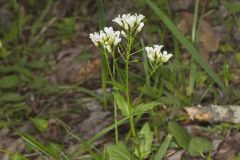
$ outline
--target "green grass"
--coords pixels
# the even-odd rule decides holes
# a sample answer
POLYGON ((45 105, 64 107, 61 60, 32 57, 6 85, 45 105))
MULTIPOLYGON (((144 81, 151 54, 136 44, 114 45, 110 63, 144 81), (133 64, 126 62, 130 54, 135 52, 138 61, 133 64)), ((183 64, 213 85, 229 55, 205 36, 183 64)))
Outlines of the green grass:
MULTIPOLYGON (((198 40, 199 20, 198 13, 200 0, 196 0, 194 12, 194 24, 192 30, 192 38, 188 39, 177 29, 167 0, 159 2, 148 0, 137 1, 139 13, 146 14, 146 22, 156 21, 151 18, 157 15, 159 24, 144 24, 151 26, 143 32, 150 34, 147 37, 136 39, 137 43, 127 49, 129 53, 152 44, 156 36, 158 42, 162 44, 166 43, 173 48, 174 59, 160 68, 149 78, 151 67, 144 49, 133 57, 141 59, 142 63, 126 65, 120 60, 113 61, 113 68, 109 68, 110 64, 105 56, 101 53, 101 79, 102 95, 97 94, 96 90, 77 85, 51 85, 45 79, 45 72, 50 70, 46 57, 48 53, 57 51, 74 42, 75 29, 81 19, 74 15, 65 17, 49 28, 56 30, 55 37, 47 37, 43 34, 39 34, 49 21, 48 15, 56 2, 52 0, 46 1, 42 7, 42 11, 37 11, 30 20, 27 11, 25 16, 21 10, 21 3, 15 0, 11 0, 11 4, 16 16, 12 28, 6 33, 0 28, 1 34, 3 34, 3 47, 0 45, 0 106, 0 128, 12 127, 16 132, 27 144, 27 154, 14 153, 1 149, 0 151, 10 155, 16 159, 26 160, 32 152, 40 159, 52 158, 54 160, 69 160, 82 159, 107 160, 123 158, 133 160, 134 154, 140 159, 144 156, 156 160, 164 159, 168 149, 176 147, 186 150, 193 158, 200 156, 211 159, 211 142, 205 139, 186 134, 184 127, 176 122, 185 118, 180 112, 181 106, 190 106, 194 103, 201 103, 209 94, 213 94, 212 103, 221 103, 218 87, 225 92, 231 85, 232 76, 230 61, 225 61, 224 65, 218 73, 213 71, 209 64, 204 61, 198 50, 198 40), (83 141, 80 134, 75 131, 75 125, 72 129, 60 119, 66 117, 70 113, 78 114, 81 110, 86 96, 88 100, 101 102, 105 110, 114 113, 114 121, 107 127, 98 132, 91 138, 83 141), (65 149, 70 146, 63 144, 53 143, 48 140, 44 144, 38 137, 47 130, 48 119, 53 119, 59 127, 63 128, 73 142, 77 145, 73 153, 65 149), (72 108, 66 111, 44 113, 48 109, 48 101, 56 101, 66 93, 83 93, 85 97, 71 98, 65 101, 78 106, 78 108, 72 108), (40 131, 38 135, 18 132, 16 127, 27 120, 25 119, 35 119, 35 125, 40 131), (47 103, 40 103, 41 111, 33 112, 26 102, 29 95, 47 103), (181 48, 186 48, 192 58, 191 67, 183 60, 181 48), (197 89, 201 89, 204 93, 199 97, 192 97, 197 89), (107 86, 112 87, 115 94, 115 101, 111 93, 107 93, 107 86), (45 54, 34 54, 43 50, 44 45, 48 45, 45 54), (116 72, 112 75, 118 78, 110 80, 109 75, 110 70, 116 72), (158 135, 163 132, 167 134, 160 142, 158 135), (45 121, 36 118, 42 115, 45 121), (22 96, 22 88, 27 89, 22 96), (151 139, 152 132, 154 139, 153 144, 151 139), (147 11, 141 11, 145 6, 147 11), (143 153, 144 149, 150 153, 143 153), (143 66, 134 68, 139 64, 143 66), (144 145, 149 142, 152 145, 144 145), (144 81, 148 82, 145 87, 144 81), (220 79, 219 74, 224 79, 220 79)), ((110 3, 102 0, 97 0, 96 5, 98 9, 98 29, 103 29, 106 25, 104 3, 110 3)), ((230 13, 231 22, 240 27, 236 15, 240 10, 238 1, 235 6, 224 0, 223 3, 230 13)), ((226 46, 222 46, 222 52, 238 52, 233 46, 227 47, 227 41, 226 46)), ((92 56, 87 52, 87 57, 83 60, 89 60, 92 56)), ((225 132, 234 128, 226 127, 225 132)), ((89 22, 87 17, 84 22, 89 22)))
MULTIPOLYGON (((106 65, 107 66, 105 58, 103 54, 101 54, 101 69, 102 91, 104 99, 103 104, 105 109, 109 108, 108 107, 107 100, 107 82, 108 78, 107 80, 108 74, 107 69, 106 65)), ((99 27, 101 29, 103 29, 105 26, 105 21, 104 8, 103 1, 101 0, 97 0, 98 8, 99 27)))
POLYGON ((159 7, 150 0, 146 0, 146 1, 149 6, 159 18, 168 28, 171 32, 178 40, 189 52, 194 59, 208 74, 214 81, 216 83, 220 86, 223 91, 226 91, 226 89, 223 82, 221 81, 219 77, 212 69, 204 60, 200 55, 198 51, 190 41, 182 34, 168 17, 162 11, 159 7))

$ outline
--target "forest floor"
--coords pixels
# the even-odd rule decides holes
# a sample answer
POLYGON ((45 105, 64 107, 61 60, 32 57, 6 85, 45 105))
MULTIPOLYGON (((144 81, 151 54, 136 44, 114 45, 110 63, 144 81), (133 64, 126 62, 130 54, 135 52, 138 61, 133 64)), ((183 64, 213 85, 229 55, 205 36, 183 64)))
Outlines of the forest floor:
MULTIPOLYGON (((31 159, 38 159, 39 153, 33 151, 28 148, 21 133, 25 133, 39 140, 43 145, 58 144, 74 160, 86 154, 86 150, 81 148, 84 142, 90 139, 102 130, 113 124, 113 114, 111 97, 109 98, 108 109, 104 110, 101 85, 101 60, 99 51, 89 39, 89 34, 98 30, 98 5, 94 0, 80 1, 69 0, 65 1, 47 1, 41 2, 24 0, 18 3, 14 1, 10 2, 0 1, 1 33, 3 46, 0 57, 0 103, 1 107, 0 112, 0 159, 8 160, 10 153, 20 153, 31 159)), ((233 105, 238 106, 240 102, 240 50, 239 46, 240 36, 240 22, 239 18, 240 10, 237 6, 234 13, 228 10, 223 2, 215 0, 206 4, 201 0, 200 7, 201 14, 199 36, 199 51, 208 64, 220 77, 228 91, 224 92, 201 68, 196 62, 195 66, 196 71, 194 76, 195 82, 192 92, 187 82, 186 97, 180 95, 183 87, 176 82, 179 75, 176 59, 172 61, 174 75, 168 85, 159 100, 164 104, 164 109, 155 111, 157 116, 150 120, 154 125, 158 125, 159 128, 164 127, 167 121, 174 118, 185 128, 189 135, 193 136, 204 137, 212 141, 213 147, 211 154, 212 159, 223 160, 240 159, 240 125, 236 119, 230 116, 239 114, 237 108, 229 111, 229 116, 218 119, 220 115, 210 110, 198 111, 186 110, 186 108, 196 109, 198 105, 209 107, 213 105, 226 106, 233 105), (169 97, 167 93, 175 94, 169 97), (206 117, 206 113, 212 115, 206 117)), ((123 1, 113 0, 104 2, 106 24, 114 25, 111 20, 119 14, 128 13, 140 13, 145 15, 147 27, 141 32, 144 42, 148 40, 151 44, 162 43, 174 53, 176 51, 171 33, 143 1, 133 1, 129 0, 123 1)), ((166 10, 171 9, 171 18, 180 31, 190 39, 193 21, 194 0, 185 0, 181 2, 175 0, 171 0, 169 6, 166 10)), ((173 147, 166 152, 165 159, 169 160, 194 159, 205 159, 201 157, 192 157, 183 149, 173 147)), ((185 80, 189 81, 191 57, 186 48, 180 45, 182 65, 184 69, 185 80)), ((93 141, 91 145, 102 150, 104 145, 114 141, 114 134, 112 130, 93 141)), ((134 82, 141 83, 141 79, 144 74, 144 70, 141 61, 132 66, 131 70, 139 72, 138 76, 133 75, 131 89, 136 90, 138 86, 134 82)), ((161 142, 166 134, 166 129, 160 129, 156 135, 155 142, 161 142)), ((126 134, 128 125, 120 126, 120 135, 126 134)), ((108 86, 107 90, 109 94, 113 91, 108 86)), ((148 115, 143 118, 149 119, 148 115)), ((141 122, 137 128, 141 127, 141 122)))

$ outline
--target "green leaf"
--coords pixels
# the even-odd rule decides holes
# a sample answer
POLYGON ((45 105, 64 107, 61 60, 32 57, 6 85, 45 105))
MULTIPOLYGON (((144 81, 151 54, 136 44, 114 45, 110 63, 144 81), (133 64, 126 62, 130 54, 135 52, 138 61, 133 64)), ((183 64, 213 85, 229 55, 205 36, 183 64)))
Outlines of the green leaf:
POLYGON ((224 81, 226 85, 227 87, 229 83, 229 82, 231 79, 232 78, 229 65, 227 62, 224 62, 223 69, 223 73, 224 81))
POLYGON ((102 29, 104 28, 105 24, 105 18, 104 9, 104 5, 102 0, 97 0, 98 10, 98 14, 99 28, 102 29))
POLYGON ((137 114, 141 113, 141 114, 146 112, 161 104, 161 103, 153 101, 152 102, 140 104, 136 106, 136 110, 135 108, 134 113, 139 113, 137 114))
MULTIPOLYGON (((105 57, 105 56, 102 52, 101 57, 101 79, 102 83, 101 86, 103 93, 103 98, 104 108, 107 109, 107 86, 106 82, 108 78, 107 77, 109 73, 108 74, 107 67, 107 63, 105 57)), ((103 0, 97 0, 98 12, 98 16, 99 28, 102 29, 105 27, 105 22, 104 7, 103 0)))
POLYGON ((59 49, 59 44, 57 43, 53 43, 49 42, 45 44, 44 44, 39 48, 39 52, 43 54, 46 54, 51 53, 57 51, 58 47, 59 49))
POLYGON ((31 27, 31 37, 37 36, 36 35, 37 31, 41 28, 43 24, 43 19, 44 21, 45 17, 47 17, 50 10, 52 6, 53 0, 48 0, 46 4, 44 9, 43 9, 41 13, 34 22, 34 23, 31 27))
POLYGON ((24 141, 28 144, 29 144, 29 146, 38 151, 46 155, 50 156, 54 156, 54 154, 52 154, 48 147, 42 144, 40 141, 28 134, 20 132, 18 132, 18 133, 24 141))
POLYGON ((31 121, 34 126, 41 132, 47 131, 46 130, 48 127, 48 121, 45 119, 38 117, 34 117, 36 118, 32 118, 31 121))
POLYGON ((188 152, 193 156, 198 156, 204 154, 202 153, 210 152, 213 146, 213 144, 211 142, 204 138, 200 137, 195 137, 193 138, 192 138, 189 144, 189 147, 188 152))
POLYGON ((75 29, 76 22, 76 18, 74 17, 65 17, 67 18, 63 18, 59 23, 57 27, 58 27, 58 31, 59 35, 63 38, 71 38, 69 37, 73 36, 75 29))
POLYGON ((23 100, 25 98, 17 93, 5 93, 1 96, 0 97, 0 102, 18 102, 23 100))
POLYGON ((64 159, 70 159, 62 152, 61 151, 63 147, 61 145, 50 142, 47 144, 47 146, 52 155, 54 155, 54 157, 58 157, 61 153, 63 155, 64 159))
POLYGON ((14 65, 13 68, 14 71, 28 78, 32 78, 33 76, 32 72, 27 68, 24 67, 20 65, 14 65))
POLYGON ((10 155, 10 160, 28 160, 28 159, 24 157, 24 156, 19 153, 15 153, 10 155))
POLYGON ((31 89, 36 89, 40 90, 44 88, 46 86, 47 82, 44 78, 39 76, 35 76, 29 85, 31 89))
POLYGON ((148 123, 145 123, 145 124, 141 130, 138 134, 140 142, 139 145, 140 143, 139 150, 139 151, 138 151, 135 147, 135 151, 134 154, 139 158, 141 157, 145 159, 146 158, 148 158, 148 156, 151 152, 152 151, 151 149, 153 138, 153 132, 151 131, 148 123), (139 153, 140 150, 140 155, 141 154, 140 156, 139 153))
POLYGON ((119 108, 120 109, 123 116, 127 116, 131 114, 130 113, 129 107, 126 101, 125 100, 120 94, 114 93, 114 99, 116 102, 119 108))
POLYGON ((164 13, 157 5, 150 0, 146 0, 147 3, 150 7, 160 19, 164 22, 167 27, 172 33, 179 41, 189 52, 197 63, 201 66, 216 83, 225 91, 226 88, 225 87, 223 83, 220 79, 218 75, 213 71, 211 67, 207 64, 199 53, 191 42, 180 32, 174 24, 164 13))
POLYGON ((124 87, 123 84, 119 83, 115 81, 107 81, 107 83, 112 85, 115 87, 113 88, 120 91, 124 91, 124 87))
POLYGON ((171 133, 175 139, 177 141, 178 145, 187 150, 188 149, 189 141, 190 143, 190 138, 188 134, 183 127, 178 124, 175 122, 169 122, 168 124, 168 128, 171 133))
POLYGON ((224 0, 223 3, 228 10, 233 14, 235 14, 239 12, 240 12, 240 2, 236 2, 232 3, 233 2, 229 2, 226 0, 224 0))
POLYGON ((0 66, 0 73, 6 73, 4 74, 9 73, 14 71, 12 66, 0 66))
POLYGON ((236 59, 239 65, 240 63, 240 53, 239 51, 236 55, 236 59))
POLYGON ((13 88, 17 86, 20 82, 19 78, 17 76, 13 75, 11 76, 6 76, 0 79, 0 88, 5 88, 3 89, 8 88, 13 88))
POLYGON ((234 52, 234 49, 232 45, 228 43, 225 44, 224 44, 220 47, 220 51, 224 53, 227 52, 234 52))
POLYGON ((133 160, 133 159, 127 148, 123 143, 120 143, 116 145, 109 145, 107 148, 107 153, 109 156, 109 160, 133 160))
POLYGON ((41 142, 32 136, 28 134, 20 132, 18 132, 18 136, 19 134, 23 140, 31 147, 36 150, 52 158, 49 159, 57 159, 55 160, 59 159, 60 152, 64 160, 69 160, 69 159, 64 153, 60 151, 60 146, 52 143, 50 143, 47 145, 42 144, 41 142))
POLYGON ((43 61, 35 60, 36 61, 32 61, 27 64, 28 67, 35 69, 42 69, 47 66, 47 63, 43 61))
POLYGON ((9 54, 10 56, 11 52, 5 48, 0 48, 0 58, 6 58, 9 54))
POLYGON ((163 142, 157 152, 154 158, 154 160, 162 160, 169 146, 172 139, 172 135, 168 134, 165 138, 163 142))

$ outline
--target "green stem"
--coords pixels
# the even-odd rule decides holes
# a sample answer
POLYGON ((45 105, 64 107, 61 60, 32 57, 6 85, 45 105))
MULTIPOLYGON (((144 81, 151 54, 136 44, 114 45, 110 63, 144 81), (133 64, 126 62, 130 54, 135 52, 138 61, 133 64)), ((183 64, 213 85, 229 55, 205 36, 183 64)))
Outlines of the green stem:
POLYGON ((196 0, 195 2, 194 17, 193 21, 192 34, 192 40, 195 45, 196 42, 196 38, 198 23, 198 16, 199 4, 199 0, 196 0))
POLYGON ((106 63, 107 68, 110 76, 111 80, 114 80, 113 75, 111 71, 110 66, 107 55, 106 51, 103 52, 105 52, 104 55, 106 63))
POLYGON ((152 76, 154 72, 155 74, 155 72, 158 67, 156 68, 154 68, 147 77, 146 81, 142 90, 140 94, 136 99, 137 99, 136 102, 137 105, 140 101, 142 97, 143 93, 147 86, 150 87, 150 79, 152 76))
MULTIPOLYGON (((126 74, 125 76, 126 80, 125 78, 126 84, 126 88, 125 92, 127 100, 128 105, 130 112, 131 113, 129 118, 131 130, 133 138, 135 138, 137 136, 135 127, 134 122, 134 117, 132 113, 133 111, 131 102, 130 98, 129 85, 129 60, 131 55, 130 51, 131 53, 132 44, 134 40, 134 39, 135 38, 130 36, 129 42, 128 44, 128 48, 126 56, 126 68, 125 72, 126 74)), ((135 144, 137 151, 140 156, 139 159, 142 160, 139 144, 135 144)))
MULTIPOLYGON (((125 76, 126 80, 125 78, 126 83, 125 81, 126 87, 125 92, 126 96, 129 109, 131 112, 129 113, 132 113, 132 108, 131 103, 129 89, 129 62, 131 49, 133 41, 133 39, 134 38, 130 37, 128 45, 128 48, 126 56, 126 67, 125 74, 126 74, 125 76)), ((134 124, 134 119, 132 114, 130 116, 130 125, 133 138, 134 137, 136 137, 136 132, 134 124)))
MULTIPOLYGON (((117 104, 115 100, 114 102, 114 121, 115 135, 115 141, 117 145, 118 143, 118 126, 117 123, 118 125, 117 112, 117 104)), ((113 76, 114 80, 113 78, 112 81, 115 81, 116 73, 117 65, 114 55, 113 56, 113 76)), ((117 90, 114 86, 114 90, 116 93, 117 90)))
MULTIPOLYGON (((110 68, 111 68, 109 62, 106 51, 104 48, 104 54, 106 65, 107 68, 112 82, 115 82, 115 75, 116 73, 115 68, 116 70, 115 66, 116 64, 115 57, 113 57, 113 74, 112 72, 110 68)), ((117 115, 117 105, 115 100, 114 102, 114 120, 115 136, 115 141, 117 145, 118 143, 118 129, 117 122, 118 124, 117 115)), ((114 91, 116 91, 116 89, 113 84, 114 91)))
MULTIPOLYGON (((106 67, 105 56, 104 54, 101 54, 101 85, 103 96, 103 107, 106 111, 108 105, 107 102, 107 79, 108 75, 106 71, 106 67)), ((99 24, 99 28, 102 29, 105 27, 105 18, 103 2, 102 0, 97 0, 98 12, 99 24)))
MULTIPOLYGON (((195 3, 194 16, 193 20, 192 35, 192 41, 195 47, 196 45, 197 47, 196 39, 197 35, 198 23, 198 16, 199 4, 199 0, 196 0, 195 3)), ((195 82, 196 69, 194 60, 193 59, 192 57, 191 60, 190 74, 189 79, 189 90, 188 95, 191 96, 192 96, 193 91, 195 82)))
POLYGON ((108 108, 107 105, 107 87, 106 83, 107 79, 106 67, 106 63, 104 59, 104 55, 101 55, 101 63, 102 61, 101 66, 101 84, 103 95, 103 106, 105 110, 108 108))

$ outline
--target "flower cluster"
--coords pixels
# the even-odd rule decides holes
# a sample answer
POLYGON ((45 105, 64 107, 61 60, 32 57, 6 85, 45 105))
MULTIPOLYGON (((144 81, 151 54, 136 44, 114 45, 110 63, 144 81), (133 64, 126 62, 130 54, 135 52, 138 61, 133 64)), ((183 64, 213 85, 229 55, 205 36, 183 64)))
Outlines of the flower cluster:
POLYGON ((99 32, 95 32, 90 34, 89 37, 96 46, 100 45, 99 44, 103 46, 109 53, 111 53, 114 46, 115 47, 121 40, 120 35, 120 31, 114 31, 112 27, 105 27, 104 30, 100 30, 99 32))
POLYGON ((127 14, 123 14, 121 17, 120 15, 114 19, 112 20, 115 22, 119 25, 125 29, 126 30, 121 32, 125 37, 126 35, 125 31, 128 32, 133 32, 135 29, 137 34, 139 32, 141 31, 143 26, 144 26, 144 23, 141 21, 143 20, 145 16, 144 16, 140 14, 139 15, 137 14, 133 15, 127 14))
POLYGON ((161 51, 163 47, 163 45, 155 45, 152 47, 145 47, 146 53, 147 51, 147 56, 151 63, 157 63, 155 64, 167 62, 172 56, 172 54, 168 54, 167 51, 165 51, 161 52, 161 51))
MULTIPOLYGON (((132 14, 122 14, 124 15, 120 15, 114 19, 112 20, 115 22, 123 28, 125 30, 119 31, 114 31, 112 27, 106 27, 98 32, 90 33, 89 37, 96 46, 97 46, 101 45, 108 53, 112 53, 114 49, 118 44, 120 42, 121 42, 120 34, 125 37, 132 36, 132 34, 136 34, 141 31, 144 24, 142 21, 145 17, 144 15, 138 14, 130 15, 132 14)), ((163 47, 163 45, 155 45, 152 47, 145 47, 146 53, 147 51, 147 56, 151 64, 151 65, 155 65, 157 66, 168 61, 172 56, 172 54, 168 54, 167 51, 161 51, 163 47)))

